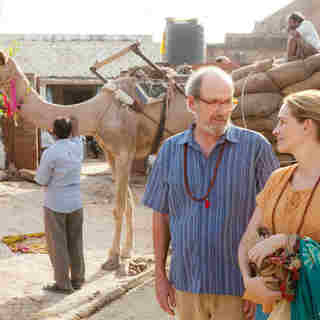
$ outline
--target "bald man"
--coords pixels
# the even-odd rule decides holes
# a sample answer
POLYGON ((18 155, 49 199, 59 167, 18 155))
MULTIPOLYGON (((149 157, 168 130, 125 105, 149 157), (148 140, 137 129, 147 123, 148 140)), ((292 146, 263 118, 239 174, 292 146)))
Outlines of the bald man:
POLYGON ((234 88, 231 77, 221 69, 214 67, 200 69, 191 75, 186 85, 187 107, 194 115, 194 122, 189 129, 168 139, 163 145, 157 157, 149 178, 143 200, 144 204, 153 209, 153 236, 156 265, 156 295, 161 308, 171 315, 177 314, 179 320, 239 320, 253 318, 255 306, 241 298, 244 288, 238 264, 237 251, 240 240, 255 207, 255 197, 262 188, 272 171, 279 166, 270 144, 263 136, 255 132, 234 126, 231 122, 231 114, 234 108, 233 97, 234 88), (170 243, 172 248, 170 278, 166 272, 166 261, 170 243))

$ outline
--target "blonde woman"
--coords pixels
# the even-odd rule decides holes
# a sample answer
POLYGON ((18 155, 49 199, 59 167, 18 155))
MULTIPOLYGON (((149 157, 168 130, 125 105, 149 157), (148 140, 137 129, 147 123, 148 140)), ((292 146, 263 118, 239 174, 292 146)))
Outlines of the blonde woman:
MULTIPOLYGON (((279 113, 279 122, 273 133, 276 137, 278 151, 282 153, 290 153, 296 158, 297 164, 276 170, 270 177, 261 193, 256 197, 257 206, 239 246, 239 263, 247 295, 258 297, 261 304, 272 304, 282 298, 281 292, 268 289, 262 277, 250 275, 249 262, 253 262, 260 266, 264 258, 271 255, 281 248, 285 248, 293 235, 297 235, 297 239, 307 236, 314 240, 312 246, 316 247, 320 241, 320 102, 320 90, 308 90, 292 94, 285 98, 279 113), (256 244, 256 235, 259 227, 265 227, 271 232, 272 236, 256 244)), ((319 299, 315 299, 309 303, 313 306, 297 315, 296 312, 297 304, 291 304, 291 313, 295 312, 295 319, 318 319, 320 313, 316 315, 320 310, 315 304, 319 304, 319 299)), ((311 281, 313 285, 320 285, 320 267, 317 271, 319 261, 312 261, 317 267, 311 272, 318 271, 312 275, 317 278, 311 281)), ((304 287, 300 277, 296 294, 296 301, 304 287)), ((256 315, 256 319, 261 320, 268 317, 259 310, 256 315)), ((301 260, 301 245, 304 240, 300 240, 300 249, 299 256, 301 260)))

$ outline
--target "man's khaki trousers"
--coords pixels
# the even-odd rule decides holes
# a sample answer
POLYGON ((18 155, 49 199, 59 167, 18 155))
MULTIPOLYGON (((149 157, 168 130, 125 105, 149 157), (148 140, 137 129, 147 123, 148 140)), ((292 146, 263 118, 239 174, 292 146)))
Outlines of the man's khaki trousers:
POLYGON ((85 279, 85 269, 83 249, 83 208, 70 213, 58 213, 44 207, 44 219, 46 238, 50 260, 54 270, 54 278, 58 287, 62 289, 72 289, 71 281, 81 285, 85 279))
POLYGON ((195 294, 188 292, 180 291, 176 290, 176 313, 179 320, 244 320, 243 303, 241 297, 225 295, 203 294, 195 294))

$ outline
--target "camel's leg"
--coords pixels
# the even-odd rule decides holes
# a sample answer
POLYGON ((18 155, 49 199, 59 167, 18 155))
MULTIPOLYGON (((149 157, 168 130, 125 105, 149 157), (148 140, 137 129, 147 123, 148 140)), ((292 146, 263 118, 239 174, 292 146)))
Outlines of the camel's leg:
POLYGON ((121 257, 124 258, 131 258, 132 251, 133 247, 133 218, 135 206, 134 199, 134 197, 131 189, 128 185, 128 204, 126 212, 126 233, 125 244, 121 251, 121 257))
POLYGON ((115 222, 115 230, 111 249, 109 253, 109 257, 107 261, 103 265, 103 269, 108 270, 114 270, 118 268, 120 264, 120 245, 123 216, 128 207, 128 186, 131 161, 129 159, 128 152, 120 154, 115 160, 116 186, 116 206, 113 211, 114 218, 115 222))
POLYGON ((105 155, 108 162, 111 168, 112 174, 112 178, 114 182, 116 178, 116 174, 115 170, 116 172, 115 158, 113 154, 108 150, 105 150, 105 155))

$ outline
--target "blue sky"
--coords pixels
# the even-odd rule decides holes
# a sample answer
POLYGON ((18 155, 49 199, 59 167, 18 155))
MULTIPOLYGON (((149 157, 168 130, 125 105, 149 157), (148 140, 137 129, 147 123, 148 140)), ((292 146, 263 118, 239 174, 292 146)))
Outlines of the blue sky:
POLYGON ((251 32, 255 21, 259 21, 291 2, 292 0, 209 0, 189 1, 173 0, 149 1, 143 0, 124 0, 120 1, 100 0, 56 0, 52 1, 44 0, 0 0, 0 29, 2 33, 71 33, 90 34, 94 33, 117 34, 152 34, 155 40, 159 40, 165 23, 165 17, 190 18, 197 17, 203 24, 207 42, 223 42, 225 32, 251 32))

